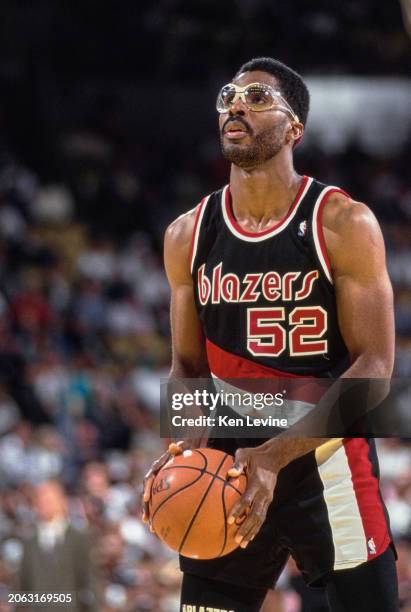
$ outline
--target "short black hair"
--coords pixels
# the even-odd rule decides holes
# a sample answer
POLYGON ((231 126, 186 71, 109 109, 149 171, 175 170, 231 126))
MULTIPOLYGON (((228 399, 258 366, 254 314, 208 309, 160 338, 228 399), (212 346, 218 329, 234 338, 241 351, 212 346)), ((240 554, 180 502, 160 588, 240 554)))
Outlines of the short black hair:
POLYGON ((307 120, 309 110, 310 96, 308 89, 302 77, 295 71, 281 62, 272 58, 266 57, 258 57, 251 60, 243 64, 237 72, 235 76, 236 77, 245 72, 258 70, 266 72, 277 78, 281 92, 303 125, 305 125, 307 120))

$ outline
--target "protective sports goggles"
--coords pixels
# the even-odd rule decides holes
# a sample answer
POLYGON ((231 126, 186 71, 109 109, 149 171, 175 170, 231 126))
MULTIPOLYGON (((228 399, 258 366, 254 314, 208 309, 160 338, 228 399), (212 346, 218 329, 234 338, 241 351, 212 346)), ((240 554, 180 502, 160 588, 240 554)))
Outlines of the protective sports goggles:
POLYGON ((228 84, 223 86, 218 95, 217 99, 216 108, 219 113, 227 113, 237 100, 241 99, 248 109, 255 112, 260 112, 274 109, 283 111, 289 115, 294 122, 299 122, 299 118, 294 112, 288 102, 284 99, 279 91, 266 84, 257 82, 249 84, 244 87, 241 87, 233 83, 228 84))

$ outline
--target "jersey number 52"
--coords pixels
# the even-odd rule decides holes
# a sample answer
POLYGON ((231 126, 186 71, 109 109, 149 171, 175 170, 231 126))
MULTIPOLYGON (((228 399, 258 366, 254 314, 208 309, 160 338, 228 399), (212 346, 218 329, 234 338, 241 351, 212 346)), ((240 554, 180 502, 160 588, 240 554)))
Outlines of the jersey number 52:
POLYGON ((278 357, 288 346, 290 356, 302 356, 322 354, 327 353, 329 342, 325 339, 321 339, 327 329, 327 312, 320 306, 313 307, 296 307, 288 315, 289 328, 288 335, 283 323, 286 321, 285 307, 269 308, 247 308, 247 349, 254 356, 278 357))

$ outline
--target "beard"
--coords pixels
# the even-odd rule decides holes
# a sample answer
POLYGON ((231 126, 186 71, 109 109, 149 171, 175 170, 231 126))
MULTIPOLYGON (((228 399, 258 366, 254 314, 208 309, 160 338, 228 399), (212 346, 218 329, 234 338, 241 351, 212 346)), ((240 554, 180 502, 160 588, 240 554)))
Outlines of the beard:
POLYGON ((274 157, 280 151, 283 146, 283 131, 282 126, 277 125, 254 136, 250 134, 252 138, 252 143, 245 145, 224 141, 223 134, 220 134, 220 143, 223 156, 231 163, 244 169, 251 169, 266 162, 274 157))

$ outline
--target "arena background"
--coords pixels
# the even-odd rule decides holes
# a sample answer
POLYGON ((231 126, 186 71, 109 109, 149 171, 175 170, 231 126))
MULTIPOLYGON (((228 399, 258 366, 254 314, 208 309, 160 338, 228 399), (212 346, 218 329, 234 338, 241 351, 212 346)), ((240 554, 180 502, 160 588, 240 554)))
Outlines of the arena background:
MULTIPOLYGON (((68 516, 79 540, 67 549, 68 569, 56 568, 56 547, 64 545, 60 534, 41 530, 44 544, 36 569, 40 583, 60 592, 76 581, 82 594, 73 610, 172 612, 178 610, 179 573, 175 559, 140 522, 139 498, 143 473, 164 444, 158 438, 159 378, 167 374, 170 357, 167 284, 162 269, 162 240, 165 227, 179 213, 193 207, 203 195, 226 182, 228 167, 220 156, 214 104, 217 90, 250 56, 269 55, 283 60, 306 76, 312 92, 312 113, 306 135, 295 156, 298 171, 340 186, 372 207, 383 226, 396 301, 397 349, 396 376, 411 376, 411 68, 409 3, 356 0, 336 1, 212 0, 106 1, 3 0, 0 10, 0 612, 18 609, 6 603, 9 590, 31 590, 29 566, 36 554, 27 544, 42 515, 68 516)), ((383 492, 397 545, 402 610, 411 610, 411 446, 406 439, 379 440, 383 492)), ((322 593, 307 595, 292 563, 282 577, 279 592, 266 603, 265 612, 325 611, 322 593)))

